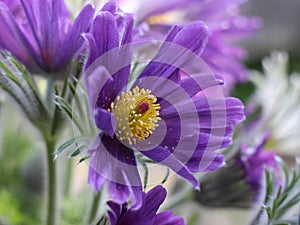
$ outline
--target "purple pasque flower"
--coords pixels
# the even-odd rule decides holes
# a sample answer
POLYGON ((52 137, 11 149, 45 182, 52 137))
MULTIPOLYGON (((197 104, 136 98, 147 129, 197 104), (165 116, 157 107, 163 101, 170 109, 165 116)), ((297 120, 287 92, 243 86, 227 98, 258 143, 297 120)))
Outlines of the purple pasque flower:
POLYGON ((173 216, 170 210, 157 213, 158 209, 165 199, 167 193, 165 189, 161 186, 156 186, 147 193, 143 193, 142 204, 140 208, 135 210, 128 208, 127 202, 121 205, 113 201, 110 201, 107 203, 110 208, 108 212, 109 220, 111 225, 133 225, 131 224, 140 225, 186 225, 182 218, 177 216, 173 216))
POLYGON ((269 134, 267 132, 262 140, 253 146, 241 145, 237 152, 228 159, 225 166, 218 170, 205 176, 201 180, 201 192, 194 191, 195 200, 202 205, 219 208, 224 207, 248 208, 253 207, 253 203, 259 200, 264 183, 263 179, 264 175, 265 169, 276 174, 275 180, 279 185, 283 179, 280 176, 280 167, 279 167, 276 159, 276 155, 273 151, 264 149, 264 147, 269 138, 269 134))
POLYGON ((107 180, 111 197, 120 204, 125 203, 130 195, 133 207, 141 207, 142 189, 135 154, 141 154, 170 168, 198 188, 199 183, 192 173, 194 172, 215 170, 223 165, 224 156, 214 151, 230 145, 234 126, 244 119, 243 105, 237 98, 209 97, 205 90, 209 88, 219 88, 224 81, 215 75, 197 71, 202 62, 198 56, 203 52, 210 35, 210 29, 202 22, 196 22, 188 24, 184 27, 174 26, 156 54, 132 83, 128 84, 130 73, 131 55, 132 47, 141 44, 132 42, 133 30, 133 16, 122 12, 114 2, 106 4, 96 17, 91 28, 91 32, 85 35, 89 48, 85 72, 86 86, 92 111, 97 126, 101 131, 91 151, 91 157, 89 173, 89 182, 95 190, 99 190, 107 180), (185 71, 187 76, 181 77, 181 70, 185 71))
POLYGON ((239 13, 239 6, 248 1, 246 0, 226 0, 222 1, 216 0, 177 0, 171 1, 149 0, 144 1, 134 0, 118 0, 122 7, 127 8, 136 14, 138 27, 141 31, 137 31, 135 38, 139 39, 148 38, 163 39, 166 34, 174 24, 179 24, 183 25, 198 20, 204 21, 212 30, 212 35, 202 55, 202 57, 212 70, 220 75, 224 78, 226 85, 226 89, 229 90, 238 82, 244 82, 247 78, 247 71, 242 62, 247 55, 245 50, 237 45, 238 42, 254 33, 260 26, 260 22, 257 18, 244 16, 239 13))
POLYGON ((262 141, 255 147, 249 147, 245 145, 242 145, 240 151, 238 158, 236 160, 236 166, 240 167, 243 172, 244 176, 246 180, 246 184, 250 187, 254 194, 254 201, 258 198, 261 188, 262 180, 265 168, 276 173, 275 174, 279 175, 275 178, 276 182, 280 182, 279 172, 278 174, 279 168, 278 163, 276 159, 276 153, 270 150, 265 150, 264 147, 270 137, 270 133, 266 132, 264 136, 262 141))
POLYGON ((32 72, 44 74, 54 74, 62 76, 69 64, 73 59, 82 49, 84 40, 81 36, 82 33, 87 32, 94 15, 94 9, 91 4, 84 7, 75 20, 73 24, 71 20, 70 15, 63 0, 29 0, 31 1, 22 0, 9 2, 11 1, 0 1, 0 28, 2 32, 0 34, 0 49, 9 51, 32 72))

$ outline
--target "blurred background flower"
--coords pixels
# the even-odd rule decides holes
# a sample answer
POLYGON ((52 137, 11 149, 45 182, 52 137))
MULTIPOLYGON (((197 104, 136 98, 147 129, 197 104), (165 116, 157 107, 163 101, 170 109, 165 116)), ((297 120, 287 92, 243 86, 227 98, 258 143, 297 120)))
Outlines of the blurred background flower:
POLYGON ((85 6, 72 25, 71 18, 63 0, 37 0, 27 1, 23 0, 10 2, 0 0, 0 28, 2 31, 0 34, 0 49, 9 51, 22 63, 30 70, 35 73, 39 73, 43 75, 52 74, 51 76, 63 77, 70 62, 82 51, 83 39, 80 33, 87 32, 94 15, 94 8, 90 5, 85 6))
POLYGON ((260 142, 253 146, 241 145, 240 146, 235 154, 229 159, 227 161, 225 166, 219 170, 213 173, 206 174, 206 176, 201 179, 201 192, 194 192, 195 200, 204 206, 215 207, 234 207, 251 208, 254 202, 258 200, 262 187, 265 169, 272 171, 278 175, 276 181, 279 185, 280 181, 279 166, 276 160, 276 155, 273 151, 265 149, 265 145, 269 138, 269 134, 267 132, 260 142))
POLYGON ((254 139, 257 134, 262 133, 267 129, 270 133, 270 138, 267 144, 270 147, 276 149, 277 152, 284 155, 296 156, 300 154, 300 128, 300 74, 296 73, 289 75, 288 72, 288 54, 285 52, 272 52, 270 57, 266 57, 262 60, 263 72, 254 71, 250 73, 250 77, 254 84, 255 90, 253 96, 248 100, 249 111, 259 110, 254 121, 249 125, 246 136, 247 139, 251 138, 254 139))

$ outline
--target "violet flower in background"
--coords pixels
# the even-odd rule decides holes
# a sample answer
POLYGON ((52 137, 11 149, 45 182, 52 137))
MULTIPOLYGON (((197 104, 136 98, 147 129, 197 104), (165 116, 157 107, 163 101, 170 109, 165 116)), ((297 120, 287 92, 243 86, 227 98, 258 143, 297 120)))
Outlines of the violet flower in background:
POLYGON ((71 18, 63 0, 35 0, 27 1, 23 0, 17 1, 6 1, 0 1, 0 49, 9 51, 32 72, 44 75, 50 74, 59 77, 63 76, 65 71, 69 64, 81 51, 84 40, 80 34, 88 31, 94 15, 94 8, 90 5, 85 6, 72 24, 71 18))
POLYGON ((110 225, 171 225, 186 225, 182 218, 177 216, 173 216, 170 210, 157 213, 158 209, 165 199, 167 193, 165 189, 161 186, 156 186, 147 193, 143 193, 142 202, 142 206, 137 210, 133 210, 129 208, 127 203, 120 205, 116 202, 110 201, 107 203, 110 208, 108 212, 109 219, 110 221, 110 225))
POLYGON ((114 3, 107 3, 94 20, 90 33, 85 35, 89 45, 89 54, 87 60, 85 76, 87 90, 91 107, 97 127, 101 130, 98 139, 90 151, 91 155, 89 175, 89 183, 97 192, 107 180, 108 188, 111 197, 120 204, 125 203, 131 195, 133 208, 141 207, 142 188, 135 155, 139 153, 170 168, 198 188, 199 183, 192 173, 195 172, 216 170, 223 165, 224 156, 214 151, 231 145, 234 126, 244 119, 243 105, 238 99, 221 97, 208 99, 204 91, 207 87, 219 87, 224 82, 212 74, 194 74, 193 78, 188 76, 183 79, 180 75, 180 67, 191 65, 192 60, 200 60, 197 56, 201 54, 207 44, 210 32, 207 26, 201 21, 188 24, 184 27, 174 26, 155 56, 139 75, 131 87, 127 88, 130 72, 131 54, 126 44, 132 43, 133 23, 132 16, 119 10, 118 6, 114 3), (123 63, 119 71, 114 71, 117 63, 123 63))
POLYGON ((253 147, 250 147, 245 145, 241 145, 237 153, 226 162, 226 166, 213 173, 207 174, 201 182, 201 192, 195 192, 194 195, 196 201, 203 205, 214 207, 237 207, 248 208, 252 207, 254 202, 258 200, 261 193, 264 174, 266 169, 277 174, 276 181, 279 184, 281 180, 279 172, 280 168, 277 161, 275 151, 267 150, 264 147, 269 138, 269 133, 266 133, 260 143, 253 147))
POLYGON ((244 4, 248 0, 227 0, 223 1, 215 0, 210 1, 206 0, 178 0, 172 1, 148 0, 144 1, 134 0, 118 0, 121 6, 129 12, 135 12, 137 19, 138 29, 135 36, 136 39, 151 38, 158 39, 164 39, 164 37, 174 24, 178 24, 183 25, 193 21, 200 20, 205 22, 212 29, 212 34, 207 46, 202 54, 202 57, 212 70, 223 77, 226 84, 225 88, 227 91, 233 88, 234 84, 239 82, 243 82, 247 80, 247 70, 243 64, 243 61, 247 55, 246 51, 236 43, 250 36, 262 25, 258 18, 244 16, 240 14, 239 9, 240 5, 244 4))
POLYGON ((260 144, 255 147, 249 147, 245 145, 241 146, 240 154, 237 160, 237 166, 243 170, 245 179, 246 179, 246 183, 251 189, 254 194, 253 197, 255 201, 260 194, 262 179, 264 172, 265 168, 268 168, 269 171, 272 171, 279 176, 277 176, 276 181, 279 182, 280 180, 280 174, 275 172, 279 172, 279 167, 278 163, 276 159, 276 155, 275 151, 263 149, 270 137, 270 133, 265 133, 264 137, 260 144))

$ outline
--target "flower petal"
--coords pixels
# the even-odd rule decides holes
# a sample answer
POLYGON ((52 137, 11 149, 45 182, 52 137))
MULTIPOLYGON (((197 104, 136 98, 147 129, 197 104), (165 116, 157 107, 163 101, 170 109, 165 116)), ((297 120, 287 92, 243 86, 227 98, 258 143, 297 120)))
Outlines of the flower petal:
POLYGON ((125 146, 121 143, 115 138, 111 138, 104 134, 101 134, 100 137, 101 141, 98 147, 93 153, 90 161, 90 165, 97 174, 98 172, 98 176, 102 176, 109 184, 109 192, 114 201, 120 204, 126 203, 130 195, 132 200, 132 204, 134 208, 139 208, 142 203, 142 188, 140 179, 139 174, 137 169, 135 157, 133 151, 125 146))
POLYGON ((94 116, 97 127, 105 132, 111 137, 113 137, 114 136, 117 124, 116 118, 115 115, 102 108, 99 107, 95 109, 95 116, 94 116))
POLYGON ((90 27, 94 14, 94 8, 92 5, 88 4, 82 9, 80 13, 75 20, 74 23, 64 38, 63 42, 61 42, 58 51, 56 51, 55 56, 54 64, 53 66, 56 70, 58 66, 62 67, 68 64, 70 59, 74 57, 76 53, 78 53, 80 50, 84 42, 84 40, 81 35, 82 33, 87 32, 90 27))
POLYGON ((33 46, 30 34, 30 30, 24 30, 24 33, 17 23, 8 9, 6 5, 0 2, 0 27, 1 31, 0 38, 0 48, 7 50, 11 52, 23 63, 32 67, 36 67, 35 62, 41 64, 41 61, 38 56, 34 44, 33 46), (24 34, 25 31, 27 35, 24 34))
POLYGON ((161 186, 156 186, 156 187, 152 189, 146 194, 144 194, 143 201, 143 205, 137 210, 132 210, 132 208, 128 211, 125 214, 118 223, 118 225, 137 224, 149 225, 153 225, 155 219, 156 213, 163 202, 166 196, 166 190, 161 186))
POLYGON ((155 219, 154 225, 185 225, 185 224, 184 220, 180 217, 176 216, 176 217, 172 215, 172 211, 168 210, 169 211, 165 211, 158 214, 157 215, 155 219))
POLYGON ((117 25, 115 17, 109 12, 105 11, 99 12, 99 13, 94 20, 92 25, 91 32, 92 35, 94 39, 94 42, 95 48, 93 48, 89 49, 89 54, 86 66, 87 68, 93 62, 100 56, 109 51, 119 46, 119 39, 117 25))
POLYGON ((140 78, 148 76, 155 76, 167 78, 171 76, 175 72, 177 68, 181 68, 192 59, 196 57, 193 53, 197 54, 201 54, 208 41, 210 34, 210 29, 202 22, 198 21, 189 24, 180 29, 179 27, 175 26, 173 27, 168 36, 165 43, 161 47, 156 55, 150 63, 146 67, 139 77, 140 78))
POLYGON ((159 146, 151 150, 143 151, 142 152, 142 153, 151 159, 166 166, 170 168, 179 175, 183 177, 187 180, 197 188, 199 188, 199 182, 193 175, 189 169, 179 160, 175 157, 175 155, 170 152, 171 151, 161 146, 159 146))

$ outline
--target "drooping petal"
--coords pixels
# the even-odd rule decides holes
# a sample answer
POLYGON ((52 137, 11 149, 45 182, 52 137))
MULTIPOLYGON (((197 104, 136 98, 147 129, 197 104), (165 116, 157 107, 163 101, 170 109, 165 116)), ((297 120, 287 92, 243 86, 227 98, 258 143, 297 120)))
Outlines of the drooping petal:
POLYGON ((146 151, 142 151, 142 153, 151 159, 166 166, 170 168, 174 171, 179 175, 183 177, 191 183, 195 188, 199 188, 199 181, 193 176, 192 172, 188 169, 184 163, 177 159, 174 154, 171 153, 170 150, 166 149, 161 146, 159 146, 151 150, 146 151))
POLYGON ((98 147, 92 154, 90 165, 97 174, 104 179, 109 183, 109 192, 114 201, 120 204, 125 203, 131 196, 132 203, 132 207, 137 208, 141 206, 142 190, 141 183, 139 175, 137 169, 135 157, 133 151, 125 146, 121 143, 115 138, 111 138, 104 134, 100 136, 101 141, 98 147))
POLYGON ((102 177, 104 176, 99 175, 92 167, 89 167, 88 180, 88 182, 95 191, 99 191, 102 187, 103 183, 104 185, 105 179, 102 177))

